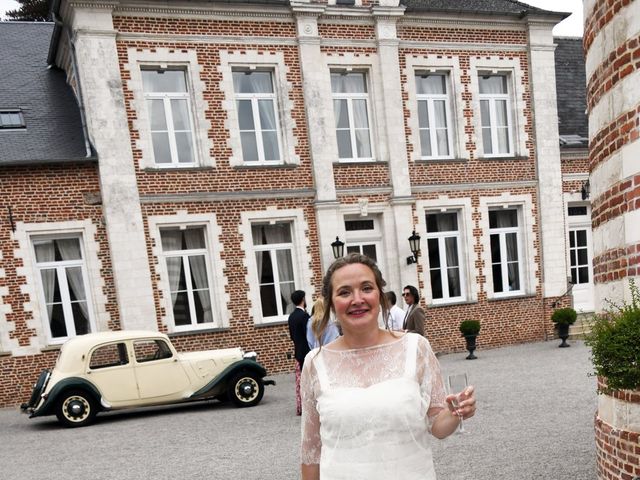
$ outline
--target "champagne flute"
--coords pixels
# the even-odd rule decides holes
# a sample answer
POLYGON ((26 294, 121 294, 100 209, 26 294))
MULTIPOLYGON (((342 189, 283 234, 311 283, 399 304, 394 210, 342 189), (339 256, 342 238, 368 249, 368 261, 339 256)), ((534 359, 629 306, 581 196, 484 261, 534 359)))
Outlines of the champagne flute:
MULTIPOLYGON (((448 385, 449 393, 455 396, 454 400, 452 400, 452 404, 456 410, 459 406, 460 398, 460 393, 466 389, 468 385, 468 379, 466 373, 462 373, 458 374, 448 375, 448 385)), ((463 418, 461 414, 459 414, 460 420, 458 432, 461 433, 465 433, 466 431, 463 424, 463 418)))

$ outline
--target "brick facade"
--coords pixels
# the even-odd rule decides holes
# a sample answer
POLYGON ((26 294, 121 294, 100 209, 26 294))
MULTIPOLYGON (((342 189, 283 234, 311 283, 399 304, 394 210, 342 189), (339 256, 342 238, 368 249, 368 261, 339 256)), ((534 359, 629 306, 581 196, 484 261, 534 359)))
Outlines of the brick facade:
MULTIPOLYGON (((128 218, 113 211, 113 199, 120 198, 144 240, 143 253, 151 279, 150 304, 156 318, 144 319, 150 327, 169 334, 179 351, 235 346, 256 351, 270 373, 293 371, 286 316, 275 322, 263 322, 250 224, 284 220, 292 224, 296 283, 313 297, 319 292, 323 272, 332 260, 329 243, 337 236, 348 239, 344 219, 374 219, 378 228, 374 242, 389 285, 397 294, 406 283, 418 286, 427 312, 427 335, 437 352, 464 350, 458 326, 463 319, 482 321, 481 348, 547 339, 553 332, 550 316, 555 304, 565 304, 565 224, 544 225, 537 171, 552 166, 560 171, 560 158, 555 150, 538 155, 534 117, 556 115, 549 102, 534 103, 536 90, 553 88, 533 81, 529 21, 506 16, 503 22, 485 25, 471 15, 460 25, 457 17, 440 19, 435 27, 428 18, 379 17, 368 10, 347 17, 320 2, 303 11, 257 6, 240 15, 233 9, 204 11, 151 9, 144 12, 114 8, 86 16, 85 5, 69 5, 78 15, 62 19, 77 33, 81 80, 94 86, 85 106, 89 110, 108 103, 121 106, 117 113, 128 127, 126 148, 118 155, 97 154, 110 170, 74 166, 0 170, 0 204, 11 204, 17 221, 41 223, 88 219, 95 226, 100 274, 91 279, 92 295, 103 296, 98 330, 126 329, 131 313, 122 314, 118 296, 123 284, 113 272, 126 266, 122 252, 110 255, 110 243, 119 232, 108 220, 128 218), (204 154, 200 164, 186 168, 156 168, 149 142, 139 70, 149 64, 166 68, 165 64, 185 66, 189 73, 196 138, 204 154), (277 165, 244 165, 235 163, 234 136, 238 128, 226 73, 236 64, 258 69, 266 65, 281 76, 276 82, 286 160, 277 165), (165 225, 206 225, 210 251, 212 287, 217 316, 211 329, 180 329, 174 324, 164 256, 158 231, 165 225), (329 72, 333 69, 367 72, 374 162, 338 161, 332 100, 317 96, 318 91, 331 95, 329 72), (416 70, 431 67, 450 76, 453 158, 433 160, 419 159, 415 83, 416 70), (447 210, 460 216, 461 279, 466 293, 462 301, 433 302, 425 214, 447 210), (494 70, 508 77, 512 117, 512 155, 489 157, 483 155, 478 76, 494 70), (493 292, 489 211, 514 208, 518 216, 520 289, 516 296, 493 292), (106 172, 118 172, 119 161, 131 177, 135 197, 124 196, 106 172), (408 238, 414 228, 423 238, 418 265, 406 265, 408 238), (560 279, 544 277, 543 248, 559 258, 560 279), (113 78, 107 86, 90 66, 92 61, 115 67, 102 72, 113 78), (325 72, 319 83, 305 83, 310 70, 325 72), (87 204, 87 194, 102 191, 103 202, 87 204), (94 51, 113 52, 106 63, 92 57, 94 51), (92 35, 87 32, 108 30, 112 25, 115 37, 92 35), (386 95, 397 95, 403 104, 398 108, 386 95), (309 59, 325 62, 320 65, 304 64, 309 59), (387 84, 397 76, 401 84, 387 84), (327 120, 311 124, 310 118, 327 120)), ((11 231, 0 227, 0 245, 5 276, 0 275, 0 300, 11 307, 0 330, 10 342, 2 343, 0 405, 23 402, 39 370, 53 363, 56 346, 50 344, 46 320, 34 327, 25 292, 38 292, 37 279, 22 276, 11 231)), ((109 145, 108 128, 102 129, 89 114, 89 129, 98 146, 109 145)), ((535 35, 552 44, 551 30, 557 19, 537 20, 535 35)), ((564 209, 562 192, 575 191, 576 184, 558 181, 558 195, 545 194, 560 209, 564 209)), ((562 163, 563 174, 584 173, 586 162, 562 163)), ((60 65, 70 47, 63 39, 58 47, 60 65)), ((547 69, 550 56, 544 51, 535 58, 547 69)))

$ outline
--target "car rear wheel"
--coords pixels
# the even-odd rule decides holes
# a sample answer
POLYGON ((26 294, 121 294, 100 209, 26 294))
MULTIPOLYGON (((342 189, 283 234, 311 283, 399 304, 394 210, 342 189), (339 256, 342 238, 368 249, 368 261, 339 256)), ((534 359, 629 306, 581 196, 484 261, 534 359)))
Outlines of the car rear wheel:
POLYGON ((60 423, 68 427, 80 427, 88 425, 93 421, 97 412, 97 407, 95 402, 91 395, 82 390, 74 390, 62 393, 56 407, 56 415, 60 423))
POLYGON ((257 405, 261 400, 264 394, 264 385, 262 379, 252 372, 242 372, 233 376, 228 388, 228 397, 237 407, 249 407, 257 405))

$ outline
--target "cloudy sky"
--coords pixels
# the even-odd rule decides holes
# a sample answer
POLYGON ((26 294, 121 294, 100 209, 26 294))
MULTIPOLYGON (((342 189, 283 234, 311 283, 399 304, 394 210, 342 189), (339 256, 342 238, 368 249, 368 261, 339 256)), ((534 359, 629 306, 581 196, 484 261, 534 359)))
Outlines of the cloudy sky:
MULTIPOLYGON (((582 36, 583 19, 582 10, 582 0, 521 0, 522 2, 538 7, 550 10, 558 11, 572 12, 573 14, 554 28, 554 35, 561 36, 582 36)), ((12 10, 18 7, 18 3, 13 0, 0 0, 0 18, 4 18, 4 13, 8 10, 12 10)))

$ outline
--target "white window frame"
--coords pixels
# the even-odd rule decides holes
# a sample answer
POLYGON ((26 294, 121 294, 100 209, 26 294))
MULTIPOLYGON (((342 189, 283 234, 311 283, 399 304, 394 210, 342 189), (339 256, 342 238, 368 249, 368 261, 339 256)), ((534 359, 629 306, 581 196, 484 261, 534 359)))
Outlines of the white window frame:
POLYGON ((81 268, 83 283, 86 299, 88 320, 90 328, 89 334, 97 330, 89 280, 89 274, 86 262, 86 257, 83 237, 81 232, 69 232, 64 234, 46 235, 30 235, 30 242, 36 274, 39 300, 42 306, 43 322, 47 336, 52 344, 60 344, 77 335, 75 328, 66 272, 68 268, 81 268), (63 337, 54 337, 50 327, 50 321, 46 305, 46 299, 40 271, 54 269, 60 290, 61 299, 67 335, 63 337), (40 241, 60 240, 63 239, 77 239, 79 244, 81 260, 74 260, 43 262, 38 262, 35 253, 35 245, 40 241))
MULTIPOLYGON (((275 79, 275 72, 273 68, 248 69, 244 68, 232 67, 232 73, 245 71, 254 72, 258 71, 267 72, 270 74, 273 93, 239 93, 234 91, 234 95, 236 102, 240 100, 247 100, 251 101, 253 119, 255 130, 258 154, 258 161, 244 161, 244 165, 262 165, 281 164, 283 156, 282 141, 282 134, 280 126, 280 117, 275 79), (279 158, 275 160, 265 160, 263 134, 263 130, 260 119, 259 106, 259 100, 271 100, 273 104, 277 140, 278 142, 279 158)), ((238 123, 238 132, 243 133, 238 123)))
POLYGON ((426 231, 425 238, 425 244, 427 248, 426 258, 428 263, 428 239, 437 239, 440 256, 441 285, 443 294, 442 298, 437 299, 433 297, 433 290, 430 278, 432 267, 429 265, 426 273, 429 277, 429 282, 431 293, 432 304, 436 305, 438 304, 455 303, 464 301, 467 297, 466 286, 467 282, 465 272, 465 266, 461 230, 462 224, 461 213, 459 209, 450 210, 425 211, 425 226, 426 224, 426 215, 434 215, 455 213, 457 218, 457 231, 435 232, 430 232, 426 231), (455 238, 457 246, 460 292, 460 296, 451 296, 449 293, 448 278, 448 266, 446 258, 446 238, 455 238))
MULTIPOLYGON (((567 237, 566 237, 568 257, 567 261, 568 275, 571 280, 572 277, 571 272, 572 268, 579 268, 577 264, 576 267, 571 267, 571 253, 572 249, 576 251, 578 247, 571 247, 570 242, 570 237, 572 233, 578 230, 582 230, 586 231, 587 239, 587 262, 589 281, 585 283, 576 283, 577 286, 581 285, 594 284, 593 265, 593 239, 591 223, 591 205, 587 202, 567 202, 565 207, 566 211, 567 225, 567 237), (568 215, 568 209, 572 207, 582 207, 586 208, 586 215, 568 215)), ((577 252, 576 259, 577 261, 577 252)))
POLYGON ((497 56, 481 57, 473 56, 469 59, 471 80, 469 85, 472 101, 474 120, 474 134, 472 139, 475 145, 475 157, 481 159, 488 159, 518 157, 529 157, 531 152, 526 143, 532 136, 526 132, 527 118, 525 111, 526 106, 524 86, 525 74, 520 66, 521 56, 515 56, 511 58, 501 58, 497 56), (507 108, 511 115, 511 154, 490 155, 485 154, 482 136, 482 127, 479 86, 478 77, 486 75, 506 75, 511 108, 507 108))
MULTIPOLYGON (((512 97, 510 90, 510 80, 507 74, 502 73, 496 74, 479 72, 477 80, 480 81, 482 77, 496 77, 505 78, 506 93, 497 93, 493 94, 483 93, 479 93, 479 101, 481 105, 483 101, 489 102, 489 127, 491 134, 491 143, 494 151, 499 144, 498 137, 498 127, 496 124, 496 103, 503 101, 506 103, 507 121, 507 137, 509 149, 505 152, 489 153, 486 152, 486 145, 483 144, 483 156, 487 158, 497 157, 514 156, 513 132, 512 97)), ((482 124, 482 118, 480 117, 480 123, 481 137, 485 128, 482 124)))
POLYGON ((228 130, 228 145, 232 152, 229 162, 232 167, 266 167, 276 165, 300 165, 300 157, 296 152, 296 139, 294 133, 297 124, 293 114, 294 102, 289 98, 293 90, 293 85, 287 78, 288 67, 285 61, 283 52, 267 52, 247 49, 242 51, 221 50, 219 70, 222 76, 220 88, 225 97, 222 103, 222 109, 226 112, 227 118, 225 125, 228 130), (256 70, 268 70, 272 72, 278 128, 278 137, 280 152, 280 161, 261 162, 244 162, 235 93, 233 81, 233 71, 241 69, 256 70))
POLYGON ((462 83, 463 70, 461 69, 459 57, 455 56, 443 58, 437 55, 415 55, 411 54, 404 57, 406 66, 403 72, 407 78, 414 78, 417 74, 425 72, 431 74, 447 74, 447 91, 450 103, 449 111, 450 115, 449 122, 450 156, 446 158, 422 157, 419 130, 418 105, 417 89, 414 81, 407 81, 404 87, 407 93, 406 109, 410 112, 407 121, 410 131, 407 141, 411 147, 411 159, 415 161, 426 160, 433 161, 442 160, 446 161, 452 158, 470 159, 471 152, 467 147, 468 136, 465 132, 466 124, 466 119, 463 115, 466 103, 461 96, 465 91, 465 87, 462 83))
POLYGON ((155 287, 161 292, 162 296, 160 303, 165 313, 161 320, 169 332, 194 331, 224 328, 228 327, 230 322, 230 312, 226 306, 230 300, 229 294, 225 292, 227 281, 223 269, 224 263, 221 258, 222 248, 222 232, 217 223, 215 214, 191 214, 181 210, 172 215, 160 216, 152 216, 148 218, 150 236, 153 243, 152 252, 156 261, 155 265, 159 278, 155 287), (206 249, 207 253, 206 260, 213 322, 180 326, 176 326, 171 299, 171 290, 169 276, 161 241, 160 230, 164 228, 186 228, 191 226, 204 227, 206 249))
POLYGON ((345 255, 347 251, 347 247, 359 247, 359 253, 362 253, 362 247, 366 245, 374 245, 377 257, 376 261, 381 271, 385 271, 384 265, 385 261, 384 256, 383 239, 382 235, 379 215, 364 216, 344 216, 345 245, 345 255), (346 230, 346 222, 351 221, 358 221, 361 220, 371 220, 373 223, 373 230, 346 230))
POLYGON ((448 72, 437 71, 436 73, 424 72, 415 72, 414 83, 417 77, 425 74, 435 76, 444 76, 445 94, 418 94, 416 88, 416 96, 418 104, 423 101, 427 102, 427 107, 429 122, 429 127, 420 126, 418 117, 418 138, 421 139, 420 131, 429 129, 432 155, 422 155, 422 144, 420 141, 420 159, 430 160, 431 159, 449 159, 454 158, 453 133, 450 93, 450 76, 448 72), (437 128, 434 121, 436 117, 434 103, 437 101, 444 101, 445 105, 445 111, 447 142, 449 153, 441 156, 440 152, 433 154, 438 148, 437 133, 437 128))
MULTIPOLYGON (((348 93, 336 93, 332 91, 332 107, 335 100, 347 100, 347 109, 351 147, 351 157, 338 157, 338 162, 373 162, 376 156, 375 145, 373 135, 373 129, 371 99, 369 93, 371 90, 370 71, 363 69, 357 69, 357 70, 337 68, 330 68, 330 75, 344 73, 361 73, 364 77, 364 83, 366 86, 366 92, 348 93), (354 100, 364 100, 366 103, 366 108, 368 127, 368 134, 371 156, 367 157, 359 157, 353 155, 357 153, 356 138, 356 130, 363 130, 361 129, 356 129, 354 125, 353 104, 354 100)), ((336 133, 336 149, 339 151, 337 144, 337 135, 338 127, 335 125, 334 130, 336 133)), ((335 109, 334 114, 335 119, 335 109)))
MULTIPOLYGON (((186 288, 191 320, 191 324, 187 325, 176 325, 172 306, 171 308, 171 316, 173 320, 173 327, 175 332, 203 329, 209 329, 217 327, 216 316, 213 275, 211 269, 212 262, 210 253, 207 224, 189 224, 188 228, 202 228, 204 237, 205 244, 204 248, 184 250, 173 250, 165 251, 160 244, 165 269, 167 272, 167 280, 170 281, 168 271, 167 258, 180 258, 185 273, 185 279, 187 283, 186 288), (205 261, 208 287, 211 306, 212 322, 202 323, 198 323, 195 314, 195 305, 194 292, 197 290, 191 281, 189 257, 204 255, 205 261)), ((181 224, 176 225, 164 224, 159 227, 159 235, 161 239, 162 230, 170 228, 178 228, 182 230, 186 229, 187 225, 181 224)), ((168 296, 170 304, 171 302, 171 291, 169 287, 168 296)))
MULTIPOLYGON (((147 109, 147 115, 151 116, 148 106, 148 100, 162 100, 168 132, 171 161, 170 163, 160 163, 156 162, 155 166, 159 168, 168 168, 193 167, 197 165, 196 158, 196 142, 194 133, 192 113, 191 96, 189 89, 188 70, 181 68, 176 68, 166 69, 155 67, 143 67, 142 70, 158 72, 170 70, 183 72, 185 76, 186 92, 144 92, 145 102, 147 109), (193 162, 179 162, 176 135, 173 119, 173 109, 171 105, 171 100, 185 100, 187 103, 190 139, 193 158, 193 162)), ((153 131, 149 125, 150 133, 153 135, 153 131)))
POLYGON ((139 167, 145 169, 173 169, 215 166, 215 160, 211 154, 213 146, 213 140, 209 138, 210 122, 206 117, 208 105, 204 98, 204 93, 206 89, 205 83, 200 79, 202 68, 198 61, 197 52, 191 49, 186 51, 157 47, 155 51, 145 50, 140 51, 136 48, 127 49, 128 63, 123 66, 129 73, 130 79, 125 83, 133 95, 132 106, 136 113, 136 118, 133 122, 133 129, 138 131, 139 137, 135 142, 135 147, 141 151, 142 157, 139 162, 139 167), (192 132, 194 163, 190 164, 157 164, 154 157, 150 118, 147 107, 141 72, 144 69, 182 69, 186 70, 187 90, 189 95, 191 128, 192 132))
POLYGON ((307 292, 307 298, 313 298, 315 290, 313 286, 312 279, 314 274, 309 265, 308 252, 311 248, 307 232, 309 228, 304 210, 300 209, 278 209, 274 207, 270 207, 262 211, 249 211, 241 212, 241 222, 239 228, 239 232, 242 238, 241 246, 245 254, 246 280, 248 287, 246 300, 250 307, 250 312, 255 325, 268 325, 276 323, 283 323, 287 321, 289 315, 282 315, 263 318, 262 314, 259 279, 252 233, 252 225, 262 223, 270 223, 285 222, 291 224, 292 246, 292 258, 295 288, 307 292))
MULTIPOLYGON (((493 228, 489 227, 488 233, 490 246, 491 242, 491 236, 498 235, 500 248, 502 286, 503 290, 500 292, 492 291, 496 297, 504 297, 517 295, 521 295, 525 293, 524 273, 525 263, 523 255, 522 234, 521 228, 522 222, 522 215, 520 207, 514 206, 515 207, 497 208, 490 208, 488 214, 493 211, 510 210, 515 210, 518 224, 516 227, 497 227, 493 228), (519 290, 509 290, 508 279, 508 259, 506 240, 506 235, 516 233, 516 241, 518 260, 518 274, 519 290)), ((491 259, 491 263, 487 266, 493 273, 493 258, 491 258, 491 250, 489 250, 489 255, 491 259)), ((493 290, 493 277, 490 287, 493 290)))

